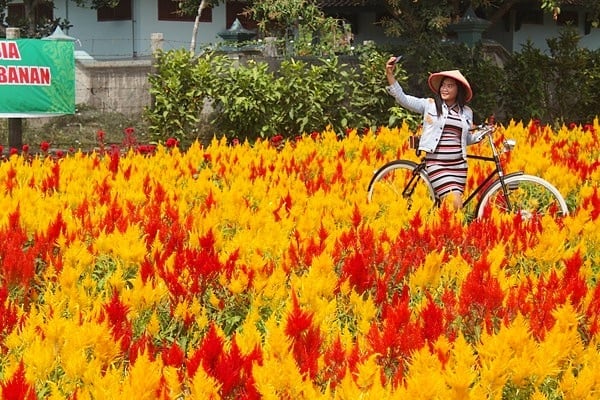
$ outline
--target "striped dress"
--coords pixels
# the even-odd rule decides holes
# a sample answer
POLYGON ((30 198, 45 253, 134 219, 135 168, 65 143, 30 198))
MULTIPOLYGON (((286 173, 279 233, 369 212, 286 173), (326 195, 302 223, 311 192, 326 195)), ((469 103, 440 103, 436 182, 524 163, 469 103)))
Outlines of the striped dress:
POLYGON ((460 118, 456 107, 449 110, 449 114, 437 147, 433 153, 428 153, 426 157, 426 169, 429 175, 433 188, 440 199, 444 197, 453 191, 457 191, 462 195, 465 190, 467 174, 467 162, 462 156, 461 143, 462 127, 460 118))

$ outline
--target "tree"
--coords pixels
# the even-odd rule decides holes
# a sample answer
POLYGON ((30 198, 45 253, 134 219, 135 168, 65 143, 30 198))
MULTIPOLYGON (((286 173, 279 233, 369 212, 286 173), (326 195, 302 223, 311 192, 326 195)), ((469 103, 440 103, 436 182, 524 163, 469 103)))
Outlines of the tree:
MULTIPOLYGON (((21 0, 24 7, 25 20, 18 24, 22 29, 24 37, 40 37, 52 32, 57 25, 63 28, 70 26, 68 21, 61 21, 60 18, 49 21, 39 20, 36 16, 36 10, 40 7, 45 6, 54 7, 54 0, 21 0)), ((93 9, 97 9, 103 7, 114 7, 119 4, 119 0, 70 0, 79 7, 88 7, 93 9)), ((1 16, 3 21, 5 16, 3 13, 9 3, 22 3, 14 0, 0 0, 0 10, 3 10, 1 16)))
MULTIPOLYGON (((528 2, 521 0, 423 0, 419 1, 409 0, 384 0, 390 17, 383 21, 383 25, 388 36, 418 37, 422 35, 443 35, 449 25, 456 22, 462 17, 469 6, 473 7, 479 15, 494 24, 498 23, 510 10, 513 6, 528 2)), ((562 7, 572 4, 582 6, 586 9, 589 22, 598 27, 600 16, 600 1, 596 0, 530 0, 529 4, 537 4, 543 11, 552 13, 555 19, 559 15, 562 7)))

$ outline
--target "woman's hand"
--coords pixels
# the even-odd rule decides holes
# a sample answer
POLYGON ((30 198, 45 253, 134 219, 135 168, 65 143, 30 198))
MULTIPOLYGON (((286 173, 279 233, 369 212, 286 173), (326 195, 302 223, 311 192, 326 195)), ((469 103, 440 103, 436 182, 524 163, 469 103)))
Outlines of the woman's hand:
POLYGON ((398 57, 391 56, 386 63, 385 69, 386 77, 388 81, 389 85, 395 84, 396 80, 394 74, 395 64, 396 66, 397 60, 398 57))

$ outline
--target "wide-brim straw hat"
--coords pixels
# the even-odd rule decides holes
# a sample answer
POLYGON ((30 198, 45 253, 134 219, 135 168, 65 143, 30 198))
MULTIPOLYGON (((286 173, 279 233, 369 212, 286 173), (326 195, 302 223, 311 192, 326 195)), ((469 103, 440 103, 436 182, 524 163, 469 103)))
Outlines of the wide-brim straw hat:
POLYGON ((451 70, 447 71, 443 71, 431 74, 428 79, 428 84, 431 90, 435 93, 439 93, 439 89, 442 81, 444 77, 449 77, 454 79, 463 85, 466 91, 466 97, 465 102, 468 102, 472 99, 473 93, 469 83, 459 70, 451 70))

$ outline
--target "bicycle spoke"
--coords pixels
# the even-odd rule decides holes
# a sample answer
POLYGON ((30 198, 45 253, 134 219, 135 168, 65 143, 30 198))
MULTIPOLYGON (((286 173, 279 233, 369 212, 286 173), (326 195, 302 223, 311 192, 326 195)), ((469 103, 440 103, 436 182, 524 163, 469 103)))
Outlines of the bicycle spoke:
POLYGON ((494 208, 503 213, 520 215, 524 219, 532 219, 540 216, 549 215, 554 217, 564 215, 568 212, 561 195, 550 185, 538 177, 518 176, 507 180, 507 185, 508 199, 507 199, 500 185, 492 193, 485 196, 482 200, 482 206, 494 208))

